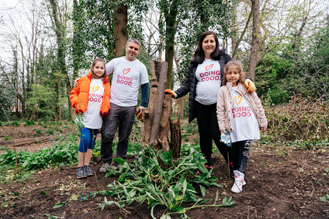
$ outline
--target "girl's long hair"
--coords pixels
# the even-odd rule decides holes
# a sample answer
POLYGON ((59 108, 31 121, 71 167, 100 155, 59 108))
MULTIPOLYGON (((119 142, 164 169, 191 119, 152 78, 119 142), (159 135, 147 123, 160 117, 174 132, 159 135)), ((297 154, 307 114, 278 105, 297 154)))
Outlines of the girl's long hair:
POLYGON ((94 77, 96 77, 94 73, 93 68, 95 67, 96 63, 100 61, 101 62, 104 64, 104 73, 101 77, 102 80, 104 80, 106 76, 106 70, 105 66, 106 64, 104 60, 100 58, 95 58, 93 61, 92 65, 91 66, 91 72, 94 77))
POLYGON ((228 62, 224 67, 224 74, 222 76, 222 85, 226 85, 227 83, 226 74, 228 70, 229 67, 234 65, 235 66, 238 68, 240 76, 238 82, 238 83, 241 82, 239 83, 244 83, 245 79, 245 72, 243 72, 243 68, 241 62, 236 60, 232 60, 228 62))
POLYGON ((193 56, 191 63, 193 63, 202 64, 205 58, 204 49, 203 51, 202 44, 204 39, 209 35, 213 35, 216 43, 216 46, 214 51, 211 55, 211 59, 214 60, 219 60, 221 55, 221 53, 219 49, 219 44, 218 39, 216 35, 213 31, 207 31, 203 33, 200 38, 196 49, 193 56))

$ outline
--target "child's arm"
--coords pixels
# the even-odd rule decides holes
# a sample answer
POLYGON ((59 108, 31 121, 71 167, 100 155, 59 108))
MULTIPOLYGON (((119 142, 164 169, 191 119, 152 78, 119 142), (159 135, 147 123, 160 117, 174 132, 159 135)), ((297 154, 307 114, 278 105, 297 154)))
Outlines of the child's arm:
POLYGON ((80 84, 81 86, 79 79, 78 81, 78 86, 74 87, 71 92, 70 95, 70 101, 72 105, 72 107, 76 108, 76 104, 78 97, 78 96, 80 92, 80 84))
POLYGON ((221 133, 226 133, 225 130, 225 108, 224 93, 222 89, 220 89, 218 93, 217 100, 217 119, 219 127, 221 133))

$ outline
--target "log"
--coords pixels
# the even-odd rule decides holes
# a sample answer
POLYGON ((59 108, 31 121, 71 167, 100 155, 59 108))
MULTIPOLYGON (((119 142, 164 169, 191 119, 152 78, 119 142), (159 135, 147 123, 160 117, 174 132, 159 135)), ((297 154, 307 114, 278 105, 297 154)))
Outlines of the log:
POLYGON ((171 120, 170 124, 171 132, 171 140, 170 149, 172 150, 173 154, 173 158, 178 158, 180 157, 181 145, 181 135, 180 120, 178 117, 177 119, 171 120))

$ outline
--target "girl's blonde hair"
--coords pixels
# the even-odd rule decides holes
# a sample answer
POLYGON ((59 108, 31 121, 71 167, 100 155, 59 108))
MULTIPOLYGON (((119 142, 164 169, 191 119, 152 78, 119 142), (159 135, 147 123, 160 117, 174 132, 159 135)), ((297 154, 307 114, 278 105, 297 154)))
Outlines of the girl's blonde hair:
POLYGON ((93 61, 92 65, 91 66, 91 72, 94 77, 95 75, 93 69, 93 68, 96 64, 98 62, 102 62, 104 65, 104 74, 100 77, 104 80, 106 76, 106 70, 105 66, 106 64, 104 60, 100 58, 95 58, 93 61))
POLYGON ((222 85, 226 85, 227 83, 226 74, 228 70, 229 67, 234 65, 235 66, 238 68, 240 76, 238 82, 239 84, 239 82, 243 83, 245 80, 245 72, 243 72, 243 70, 241 62, 236 60, 232 60, 228 62, 224 67, 224 73, 222 77, 222 85))

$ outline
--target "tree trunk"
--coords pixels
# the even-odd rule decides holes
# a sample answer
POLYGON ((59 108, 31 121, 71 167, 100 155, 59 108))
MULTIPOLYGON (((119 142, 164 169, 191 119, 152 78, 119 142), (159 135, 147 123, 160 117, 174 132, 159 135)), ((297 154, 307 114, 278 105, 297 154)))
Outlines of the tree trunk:
POLYGON ((165 60, 168 64, 167 79, 167 83, 166 87, 167 89, 171 89, 172 88, 173 76, 173 64, 174 52, 175 36, 177 28, 177 23, 178 5, 178 0, 173 0, 170 6, 170 11, 164 11, 165 15, 166 27, 166 34, 165 41, 166 45, 165 50, 165 60))
POLYGON ((259 25, 259 12, 260 4, 259 0, 252 0, 252 4, 253 22, 252 43, 250 61, 248 70, 249 74, 249 77, 255 81, 255 69, 257 64, 258 50, 259 39, 260 29, 258 23, 259 25))
POLYGON ((177 119, 171 120, 170 126, 171 130, 171 142, 170 149, 172 150, 173 154, 173 158, 178 158, 180 157, 181 145, 181 135, 180 120, 178 117, 177 119))
MULTIPOLYGON (((66 85, 67 98, 69 110, 71 117, 73 117, 72 113, 74 112, 72 108, 72 106, 69 100, 69 96, 72 88, 71 87, 65 62, 66 57, 65 56, 65 19, 62 21, 60 18, 60 14, 58 10, 57 0, 49 0, 49 2, 51 6, 52 18, 53 28, 56 35, 56 39, 58 48, 57 53, 57 66, 55 70, 59 70, 61 75, 62 75, 66 85)), ((60 87, 58 84, 57 91, 57 105, 56 114, 59 115, 60 111, 60 106, 59 104, 60 98, 59 94, 60 90, 59 91, 60 87)))
MULTIPOLYGON (((162 105, 162 113, 159 127, 158 142, 160 138, 161 140, 162 138, 162 142, 167 142, 168 144, 168 148, 167 148, 163 151, 168 151, 169 149, 169 143, 170 141, 168 136, 170 129, 170 121, 172 109, 172 98, 171 94, 164 94, 164 99, 162 105)), ((162 149, 164 149, 163 145, 162 144, 162 149)), ((165 146, 167 146, 166 144, 165 146)))
POLYGON ((128 13, 127 5, 121 5, 119 6, 114 8, 113 18, 114 20, 114 28, 115 48, 115 53, 116 57, 122 56, 125 52, 124 48, 128 39, 127 31, 128 13))
POLYGON ((166 87, 167 81, 167 77, 168 63, 164 62, 162 62, 161 65, 161 69, 159 81, 159 87, 158 87, 156 103, 154 113, 154 118, 152 126, 151 134, 150 139, 150 144, 155 143, 156 145, 156 142, 155 142, 157 138, 160 124, 160 121, 162 113, 162 107, 164 96, 164 91, 166 87))
POLYGON ((154 148, 161 149, 166 153, 169 149, 169 137, 170 123, 172 104, 172 98, 170 94, 163 94, 166 86, 167 68, 167 63, 165 62, 160 63, 158 62, 152 61, 151 76, 151 89, 149 103, 148 108, 142 110, 144 120, 143 141, 143 147, 147 144, 153 144, 154 148))

